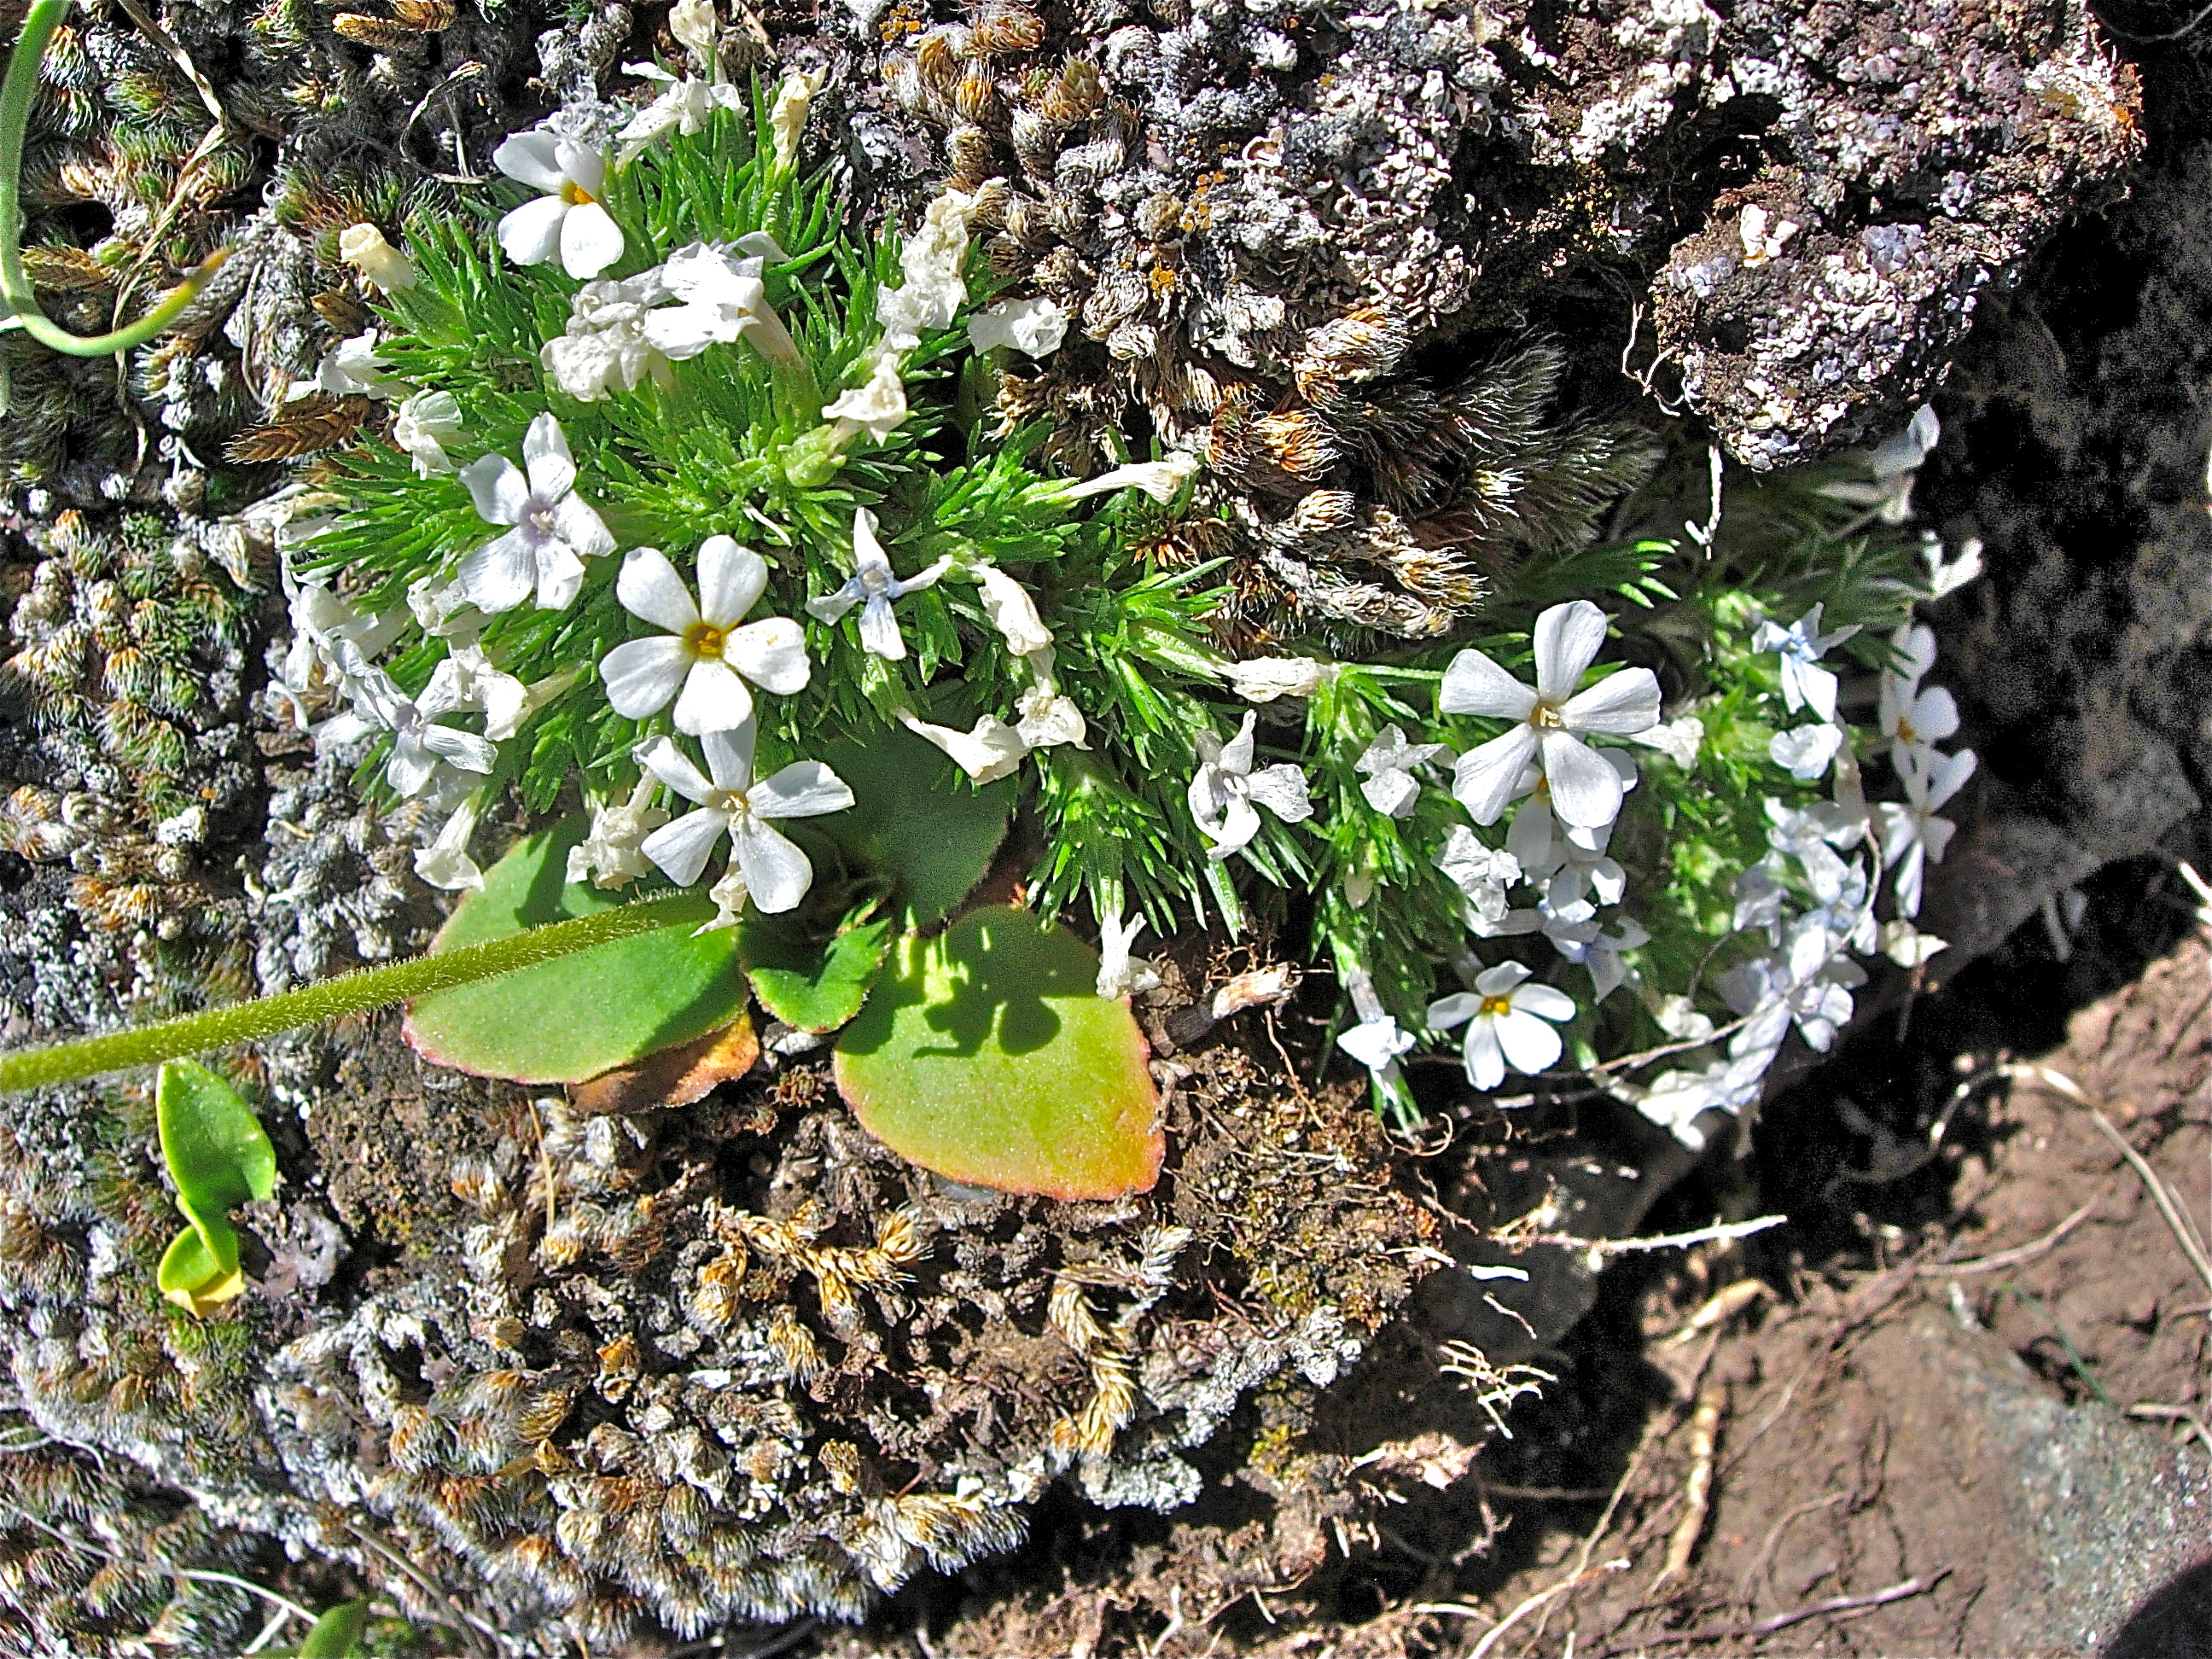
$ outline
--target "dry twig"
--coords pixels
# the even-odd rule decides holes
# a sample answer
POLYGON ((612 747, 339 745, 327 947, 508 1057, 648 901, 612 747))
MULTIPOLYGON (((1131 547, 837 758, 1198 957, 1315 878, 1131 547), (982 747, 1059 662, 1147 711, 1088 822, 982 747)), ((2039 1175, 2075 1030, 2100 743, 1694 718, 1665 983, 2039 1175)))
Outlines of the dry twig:
POLYGON ((1943 1277, 1977 1274, 2022 1265, 2040 1257, 2053 1249, 2090 1214, 2095 1206, 2094 1200, 2081 1206, 2049 1232, 2033 1242, 1981 1257, 1958 1262, 1932 1262, 1917 1265, 1915 1273, 1923 1277, 1943 1277))
POLYGON ((1658 1645, 1736 1639, 1769 1635, 1815 1618, 1867 1611, 1929 1591, 1952 1571, 1948 1566, 1923 1578, 1917 1576, 1877 1591, 1858 1595, 1837 1596, 1753 1623, 1701 1626, 1689 1631, 1657 1633, 1624 1644, 1613 1644, 1591 1656, 1589 1659, 1613 1659, 1614 1656, 1637 1652, 1658 1645))

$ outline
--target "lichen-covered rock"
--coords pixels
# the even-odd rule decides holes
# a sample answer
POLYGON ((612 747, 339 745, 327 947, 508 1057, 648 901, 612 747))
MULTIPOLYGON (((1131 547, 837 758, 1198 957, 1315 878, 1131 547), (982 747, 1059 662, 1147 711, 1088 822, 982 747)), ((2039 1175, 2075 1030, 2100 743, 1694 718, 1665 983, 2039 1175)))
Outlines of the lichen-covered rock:
POLYGON ((1027 1507, 1063 1474, 1098 1504, 1176 1510, 1199 1495, 1192 1455, 1264 1390, 1264 1421, 1304 1428, 1318 1400, 1431 1268, 1436 1224, 1394 1185, 1389 1147, 1357 1103, 1287 1092, 1228 1044, 1167 1063, 1171 1127, 1188 1148, 1181 1175, 1145 1200, 1066 1206, 951 1187, 903 1164, 852 1125, 817 1065, 790 1067, 684 1112, 596 1117, 473 1079, 428 1094, 382 1046, 307 1036, 271 1054, 269 1124, 287 1176, 276 1199, 242 1212, 258 1294, 203 1322, 161 1303, 151 1267, 177 1224, 159 1184, 144 1100, 132 1093, 45 1096, 0 1137, 8 1227, 0 1231, 0 1329, 22 1416, 39 1431, 116 1458, 195 1501, 198 1516, 354 1568, 429 1622, 452 1618, 451 1595, 534 1650, 609 1650, 637 1626, 696 1637, 732 1620, 857 1614, 921 1566, 955 1567, 1020 1540, 1027 1507))

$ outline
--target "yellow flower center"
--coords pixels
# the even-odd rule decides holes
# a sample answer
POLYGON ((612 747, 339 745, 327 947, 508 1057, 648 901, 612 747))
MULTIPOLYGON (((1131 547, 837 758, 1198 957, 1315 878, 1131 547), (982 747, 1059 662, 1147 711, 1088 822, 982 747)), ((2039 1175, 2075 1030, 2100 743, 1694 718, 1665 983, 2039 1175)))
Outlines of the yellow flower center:
POLYGON ((1897 734, 1899 740, 1908 745, 1916 744, 1918 740, 1918 734, 1910 720, 1900 716, 1897 722, 1897 734))
POLYGON ((720 659, 723 654, 726 636, 726 629, 703 621, 694 624, 685 631, 684 638, 686 647, 695 657, 720 659))
POLYGON ((593 204, 596 198, 580 185, 573 182, 563 183, 561 192, 562 199, 569 205, 576 206, 593 204))
POLYGON ((1511 1004, 1510 995, 1494 995, 1483 998, 1477 1011, 1477 1018, 1502 1016, 1511 1012, 1511 1004))
POLYGON ((1548 702, 1538 701, 1528 717, 1528 724, 1540 730, 1564 729, 1564 719, 1559 708, 1548 702))

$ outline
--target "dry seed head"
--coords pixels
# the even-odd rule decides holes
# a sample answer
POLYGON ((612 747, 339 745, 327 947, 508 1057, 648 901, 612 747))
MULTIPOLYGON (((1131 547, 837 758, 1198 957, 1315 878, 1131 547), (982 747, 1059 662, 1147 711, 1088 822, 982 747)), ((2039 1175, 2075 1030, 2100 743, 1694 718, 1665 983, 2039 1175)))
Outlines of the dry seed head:
POLYGON ((385 52, 406 52, 417 46, 421 31, 399 22, 368 15, 341 12, 333 17, 331 28, 343 38, 385 52))
POLYGON ((492 1160, 488 1158, 463 1157, 453 1163, 449 1177, 449 1186, 455 1195, 481 1213, 489 1214, 506 1206, 508 1200, 506 1184, 492 1160))
POLYGON ((391 0, 392 8, 401 21, 426 33, 440 33, 450 27, 458 15, 454 0, 391 0))
POLYGON ((828 1252, 817 1253, 809 1262, 817 1276, 818 1298, 824 1322, 836 1337, 849 1343, 856 1339, 864 1327, 862 1312, 851 1282, 843 1270, 843 1265, 828 1252))
POLYGON ((925 101, 925 89, 919 64, 912 55, 901 52, 886 55, 881 65, 881 74, 887 95, 894 105, 910 111, 918 110, 925 101))
POLYGON ((1086 58, 1070 58, 1060 73, 1047 86, 1037 103, 1037 111, 1048 124, 1060 127, 1071 126, 1088 118, 1103 101, 1103 89, 1097 66, 1086 58))
POLYGON ((1325 475, 1338 458, 1333 438, 1310 412, 1293 410, 1264 416, 1254 423, 1261 448, 1281 470, 1300 478, 1316 479, 1325 475))
POLYGON ((950 93, 962 73, 962 61, 951 30, 940 28, 926 34, 915 46, 915 60, 925 86, 940 94, 950 93))
POLYGON ((997 104, 997 89, 988 70, 981 65, 970 65, 962 75, 953 94, 954 107, 965 120, 980 123, 988 118, 997 104))
POLYGON ((23 264, 35 288, 46 292, 68 293, 111 287, 116 280, 116 272, 84 251, 71 246, 27 247, 22 251, 23 264))
POLYGON ((973 23, 973 41, 975 51, 995 54, 1024 52, 1036 49, 1044 39, 1045 27, 1042 19, 1027 6, 1018 3, 998 3, 983 6, 973 23))
POLYGON ((769 1342, 783 1362, 791 1377, 803 1387, 811 1385, 826 1369, 826 1361, 816 1338, 799 1322, 794 1311, 787 1304, 777 1307, 770 1317, 767 1335, 769 1342))
POLYGON ((861 1455, 856 1445, 848 1441, 833 1440, 823 1443, 816 1455, 834 1492, 845 1496, 854 1495, 860 1490, 863 1470, 861 1455))
POLYGON ((599 1349, 599 1373, 595 1386, 601 1397, 611 1403, 618 1403, 628 1395, 639 1377, 641 1368, 639 1349, 634 1336, 625 1332, 599 1349))
POLYGON ((1094 1356, 1091 1376, 1094 1395, 1076 1421, 1075 1443, 1079 1452, 1103 1458, 1111 1453, 1114 1437, 1134 1415, 1135 1386, 1127 1359, 1115 1351, 1105 1350, 1094 1356))
POLYGON ((1097 1320, 1080 1285, 1066 1277, 1055 1277, 1048 1304, 1048 1322, 1079 1354, 1087 1356, 1109 1340, 1107 1333, 1097 1320))

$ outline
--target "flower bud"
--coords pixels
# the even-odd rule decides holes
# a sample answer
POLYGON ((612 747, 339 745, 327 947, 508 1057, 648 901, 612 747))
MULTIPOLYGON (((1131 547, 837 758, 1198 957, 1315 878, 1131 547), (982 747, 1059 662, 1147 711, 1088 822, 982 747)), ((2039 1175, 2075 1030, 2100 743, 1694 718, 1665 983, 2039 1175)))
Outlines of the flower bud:
POLYGON ((339 236, 338 251, 342 260, 356 268, 363 277, 386 293, 414 287, 418 280, 416 270, 405 255, 386 240, 379 227, 363 222, 347 228, 339 236))

